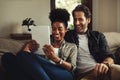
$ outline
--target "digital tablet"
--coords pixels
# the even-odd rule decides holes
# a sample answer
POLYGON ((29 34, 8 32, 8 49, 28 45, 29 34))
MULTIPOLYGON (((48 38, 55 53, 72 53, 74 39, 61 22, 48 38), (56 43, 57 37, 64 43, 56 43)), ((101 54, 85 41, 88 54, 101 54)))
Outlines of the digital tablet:
POLYGON ((40 47, 35 53, 37 54, 44 55, 44 53, 42 49, 45 44, 50 44, 50 26, 33 26, 35 27, 31 27, 31 29, 32 39, 35 40, 39 43, 40 47))

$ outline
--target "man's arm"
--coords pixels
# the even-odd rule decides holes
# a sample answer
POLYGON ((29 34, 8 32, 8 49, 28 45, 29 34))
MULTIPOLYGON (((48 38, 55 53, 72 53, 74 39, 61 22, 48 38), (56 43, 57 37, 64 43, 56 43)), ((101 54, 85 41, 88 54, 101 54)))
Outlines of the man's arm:
POLYGON ((103 62, 103 63, 108 64, 113 64, 114 62, 114 61, 111 57, 107 57, 103 62))
POLYGON ((102 52, 99 52, 103 55, 100 57, 103 57, 103 61, 100 62, 105 63, 107 64, 108 62, 109 64, 114 63, 115 58, 111 51, 110 50, 108 43, 104 34, 102 33, 100 33, 100 41, 99 39, 100 43, 99 41, 100 47, 100 51, 102 52))
POLYGON ((100 37, 99 41, 100 45, 100 51, 102 52, 99 52, 103 55, 100 57, 103 57, 103 61, 101 63, 97 63, 94 70, 95 72, 95 74, 98 78, 102 73, 103 75, 107 73, 109 69, 109 65, 114 63, 114 57, 112 53, 110 51, 109 47, 107 43, 107 39, 106 41, 104 34, 100 33, 100 37))

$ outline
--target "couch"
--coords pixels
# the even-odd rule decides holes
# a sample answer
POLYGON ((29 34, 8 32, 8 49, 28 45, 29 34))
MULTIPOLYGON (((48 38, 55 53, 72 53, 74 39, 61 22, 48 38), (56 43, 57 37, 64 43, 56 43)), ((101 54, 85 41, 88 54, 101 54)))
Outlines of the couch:
MULTIPOLYGON (((1 56, 7 52, 10 52, 14 54, 15 56, 17 52, 20 51, 26 41, 27 40, 21 40, 7 39, 0 39, 0 59, 1 57, 1 56)), ((114 32, 104 32, 104 36, 105 35, 109 46, 111 51, 116 57, 118 64, 120 64, 120 33, 114 32)), ((7 73, 6 73, 4 68, 1 64, 1 59, 0 62, 0 80, 10 80, 6 78, 10 78, 5 76, 7 76, 7 73)))
POLYGON ((1 59, 2 55, 6 53, 6 52, 10 52, 14 54, 15 55, 17 55, 15 54, 21 50, 23 46, 28 40, 19 40, 11 39, 7 38, 9 39, 0 38, 0 80, 9 80, 9 76, 6 76, 9 74, 6 73, 4 68, 1 64, 1 59))
POLYGON ((120 64, 120 33, 114 32, 104 32, 104 36, 105 35, 109 46, 111 51, 115 56, 117 61, 117 64, 120 64))

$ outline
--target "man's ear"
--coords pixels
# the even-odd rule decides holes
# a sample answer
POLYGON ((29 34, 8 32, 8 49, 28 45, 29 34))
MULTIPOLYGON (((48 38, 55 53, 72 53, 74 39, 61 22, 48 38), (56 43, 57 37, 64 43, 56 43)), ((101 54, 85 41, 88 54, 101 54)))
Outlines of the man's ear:
POLYGON ((90 23, 91 19, 92 18, 87 18, 88 23, 90 23))
POLYGON ((67 30, 69 29, 65 28, 65 32, 69 31, 67 30))

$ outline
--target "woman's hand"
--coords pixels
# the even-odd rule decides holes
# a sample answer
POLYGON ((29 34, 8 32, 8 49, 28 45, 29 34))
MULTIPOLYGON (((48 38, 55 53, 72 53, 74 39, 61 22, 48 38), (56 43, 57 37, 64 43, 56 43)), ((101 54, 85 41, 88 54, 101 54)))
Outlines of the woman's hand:
POLYGON ((48 58, 53 61, 55 62, 59 62, 60 58, 59 57, 55 55, 54 48, 52 45, 44 45, 43 50, 45 54, 47 57, 48 58))
MULTIPOLYGON (((55 55, 54 48, 52 45, 45 45, 43 48, 43 50, 46 56, 51 60, 56 63, 59 63, 61 59, 57 56, 55 55)), ((72 67, 71 63, 67 62, 63 60, 62 61, 61 65, 60 63, 59 65, 68 70, 71 71, 73 67, 72 67)))
POLYGON ((23 51, 29 52, 30 53, 35 51, 39 48, 39 44, 34 40, 30 40, 30 41, 26 43, 23 49, 23 51))

